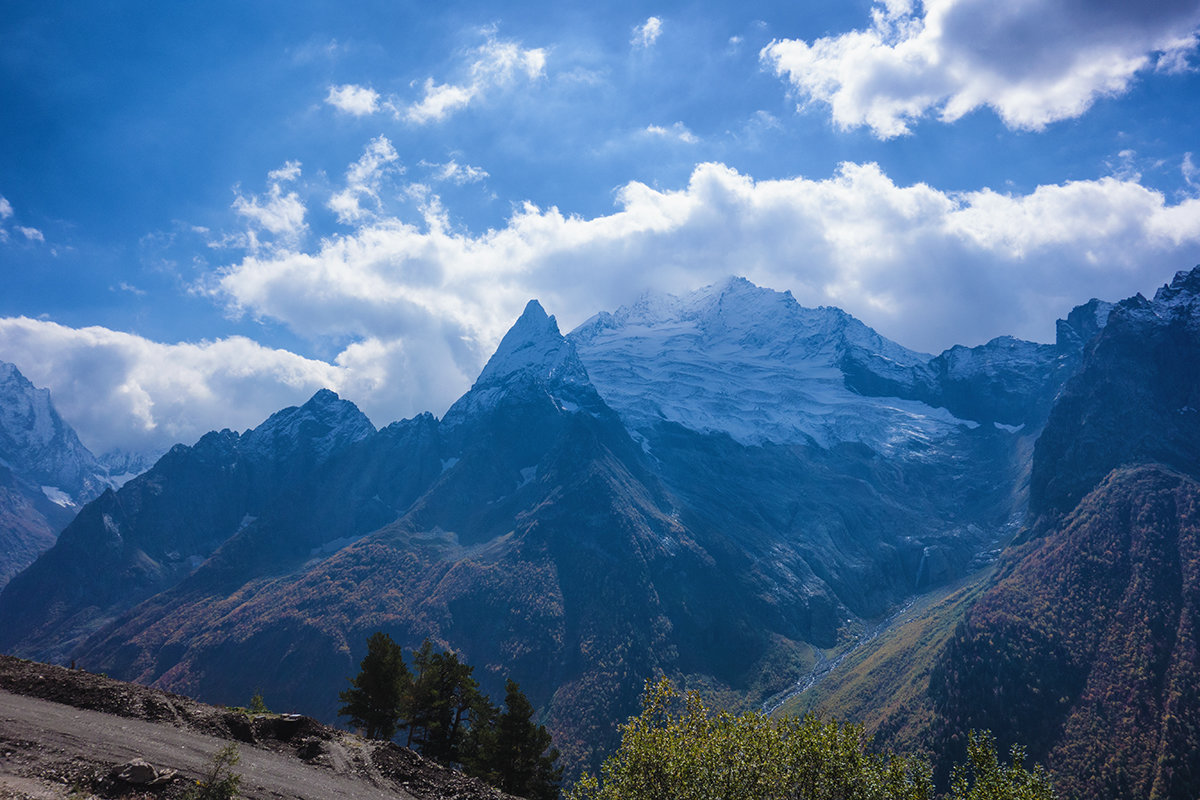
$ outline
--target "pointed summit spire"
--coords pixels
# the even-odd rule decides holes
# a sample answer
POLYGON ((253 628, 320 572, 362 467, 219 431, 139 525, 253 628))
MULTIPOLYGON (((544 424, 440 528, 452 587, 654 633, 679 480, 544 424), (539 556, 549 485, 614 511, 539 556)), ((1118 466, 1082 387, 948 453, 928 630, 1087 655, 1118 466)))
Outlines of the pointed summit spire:
POLYGON ((593 412, 605 406, 591 385, 587 371, 577 354, 575 344, 561 334, 554 316, 548 316, 537 300, 530 300, 523 312, 503 338, 470 390, 450 407, 442 421, 445 430, 455 428, 469 418, 490 411, 504 398, 553 397, 561 409, 589 409, 593 412))
POLYGON ((538 301, 534 299, 528 302, 522 314, 502 339, 496 351, 486 364, 474 386, 479 387, 502 381, 515 373, 530 373, 539 378, 546 379, 559 376, 565 367, 581 366, 575 356, 574 346, 563 337, 553 316, 548 316, 538 301))

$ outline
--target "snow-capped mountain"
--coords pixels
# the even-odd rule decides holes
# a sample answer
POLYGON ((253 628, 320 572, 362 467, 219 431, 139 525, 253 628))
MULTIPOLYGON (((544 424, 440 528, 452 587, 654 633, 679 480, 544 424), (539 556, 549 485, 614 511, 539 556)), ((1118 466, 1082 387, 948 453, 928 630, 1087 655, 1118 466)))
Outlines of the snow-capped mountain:
POLYGON ((594 412, 602 405, 572 341, 562 335, 553 316, 548 316, 537 300, 531 300, 521 315, 504 337, 471 389, 448 410, 442 421, 443 430, 449 431, 471 418, 492 411, 504 399, 532 392, 546 395, 559 409, 571 412, 586 408, 594 412))
POLYGON ((0 587, 54 543, 56 536, 84 504, 99 495, 110 483, 106 469, 80 441, 74 430, 56 412, 48 390, 36 388, 12 363, 0 362, 0 587))
POLYGON ((59 415, 54 407, 48 390, 36 388, 12 363, 0 362, 0 462, 42 488, 49 498, 60 505, 79 506, 96 496, 108 486, 107 471, 81 442, 75 432, 59 415))
POLYGON ((1006 392, 1028 400, 1031 395, 1045 394, 1044 379, 1056 356, 1056 348, 1004 337, 977 348, 956 347, 937 357, 911 351, 883 337, 839 308, 804 308, 789 294, 761 288, 739 277, 681 296, 647 295, 633 305, 595 315, 570 334, 597 390, 635 432, 665 421, 699 432, 724 433, 743 444, 811 442, 825 448, 852 441, 892 455, 923 450, 931 443, 983 422, 1023 423, 1011 415, 995 415, 969 400, 972 386, 980 394, 1006 392), (1037 385, 1013 388, 1016 379, 1037 385))
POLYGON ((260 425, 243 433, 239 444, 241 453, 255 460, 269 462, 295 458, 297 453, 306 452, 318 463, 323 462, 336 452, 375 433, 376 429, 367 417, 352 403, 342 399, 331 390, 319 390, 304 406, 287 408, 273 414, 260 425))

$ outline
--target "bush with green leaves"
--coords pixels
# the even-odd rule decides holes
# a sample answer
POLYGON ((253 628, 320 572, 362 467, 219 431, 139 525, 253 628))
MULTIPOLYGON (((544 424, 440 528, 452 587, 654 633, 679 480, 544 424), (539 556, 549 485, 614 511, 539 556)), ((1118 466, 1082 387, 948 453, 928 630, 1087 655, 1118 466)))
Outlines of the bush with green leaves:
MULTIPOLYGON (((815 718, 773 718, 761 713, 710 713, 696 692, 680 693, 669 680, 648 683, 641 713, 623 725, 620 748, 603 763, 600 776, 585 774, 568 793, 568 800, 932 800, 935 796, 930 766, 921 758, 869 752, 861 727, 815 718)), ((1052 800, 1054 794, 1042 771, 1026 772, 1018 760, 1009 768, 1000 765, 989 737, 972 735, 973 751, 970 770, 959 771, 950 796, 955 800, 1052 800)))
POLYGON ((183 794, 184 800, 233 800, 238 797, 241 777, 234 769, 241 759, 236 745, 229 744, 217 751, 210 761, 200 779, 183 794))

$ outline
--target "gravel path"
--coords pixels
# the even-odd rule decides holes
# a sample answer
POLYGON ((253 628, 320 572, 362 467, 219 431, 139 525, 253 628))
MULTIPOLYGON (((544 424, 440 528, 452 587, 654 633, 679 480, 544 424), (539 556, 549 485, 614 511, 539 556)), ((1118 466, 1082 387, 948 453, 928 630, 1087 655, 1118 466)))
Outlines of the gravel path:
MULTIPOLYGON (((69 763, 73 759, 114 766, 139 756, 159 768, 171 768, 190 778, 198 775, 217 750, 229 743, 225 740, 165 724, 149 722, 80 709, 0 690, 0 771, 11 772, 4 766, 24 764, 43 777, 57 777, 52 764, 69 763)), ((240 744, 241 760, 236 770, 242 774, 242 794, 248 798, 296 798, 304 800, 339 800, 352 797, 367 800, 416 800, 412 794, 382 788, 358 776, 309 765, 294 756, 240 744)))

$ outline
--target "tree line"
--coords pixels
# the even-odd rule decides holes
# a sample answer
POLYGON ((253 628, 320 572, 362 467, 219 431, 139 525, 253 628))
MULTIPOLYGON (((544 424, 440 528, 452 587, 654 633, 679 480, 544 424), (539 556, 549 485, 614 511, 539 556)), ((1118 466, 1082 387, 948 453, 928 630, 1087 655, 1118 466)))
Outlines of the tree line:
MULTIPOLYGON (((870 751, 862 728, 811 716, 774 718, 758 712, 711 713, 697 692, 681 692, 666 678, 647 683, 641 714, 623 724, 620 747, 604 762, 598 776, 585 773, 567 794, 567 800, 935 800, 1054 800, 1055 793, 1047 773, 1040 767, 1025 768, 1023 748, 1013 747, 1008 765, 999 759, 991 733, 972 731, 968 737, 966 762, 955 767, 946 795, 937 792, 928 758, 870 751)), ((435 651, 429 640, 412 653, 410 669, 399 646, 383 632, 372 635, 359 673, 340 695, 343 705, 339 712, 372 739, 397 740, 431 758, 454 765, 504 791, 531 800, 555 800, 563 774, 548 731, 533 721, 534 709, 515 681, 507 680, 504 709, 497 708, 480 691, 471 668, 450 651, 435 651)))
POLYGON ((515 681, 507 680, 504 709, 497 708, 480 690, 472 668, 451 651, 436 651, 428 639, 412 653, 412 668, 405 662, 402 648, 387 635, 379 631, 369 638, 358 676, 350 679, 351 687, 338 695, 343 704, 338 714, 349 718, 350 725, 360 728, 368 738, 398 741, 441 763, 460 765, 467 774, 477 777, 506 792, 533 800, 555 800, 563 769, 555 764, 559 756, 545 727, 534 722, 534 708, 515 681))

